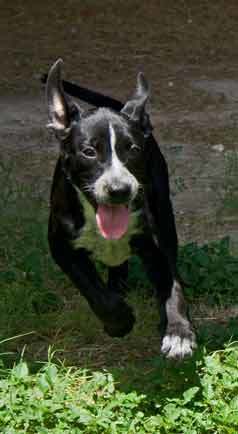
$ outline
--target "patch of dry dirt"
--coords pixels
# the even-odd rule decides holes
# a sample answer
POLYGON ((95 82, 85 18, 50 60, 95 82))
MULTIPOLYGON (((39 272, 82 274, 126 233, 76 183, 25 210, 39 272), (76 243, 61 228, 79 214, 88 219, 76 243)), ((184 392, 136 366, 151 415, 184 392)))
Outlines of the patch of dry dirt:
POLYGON ((226 196, 231 189, 236 190, 235 167, 231 176, 229 157, 237 153, 237 104, 238 100, 237 73, 238 32, 237 27, 238 9, 237 2, 203 0, 199 2, 180 0, 176 2, 153 0, 149 2, 104 0, 103 4, 98 0, 75 1, 37 2, 17 0, 2 7, 0 18, 2 37, 0 41, 1 66, 0 83, 0 135, 2 155, 13 155, 23 179, 34 179, 34 173, 38 183, 42 178, 50 184, 50 178, 57 148, 55 143, 45 131, 46 109, 43 94, 39 84, 39 75, 46 71, 56 58, 61 57, 65 60, 65 75, 69 79, 118 97, 124 100, 133 90, 137 70, 143 70, 150 81, 152 89, 151 110, 155 133, 168 160, 180 237, 181 241, 194 240, 202 241, 238 231, 236 211, 227 204, 226 196))

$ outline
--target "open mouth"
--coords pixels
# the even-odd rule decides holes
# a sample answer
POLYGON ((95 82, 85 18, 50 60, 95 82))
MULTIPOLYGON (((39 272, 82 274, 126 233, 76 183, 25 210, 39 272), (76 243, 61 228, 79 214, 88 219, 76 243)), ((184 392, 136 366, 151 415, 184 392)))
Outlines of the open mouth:
POLYGON ((128 206, 120 204, 119 205, 99 204, 97 209, 96 216, 96 221, 101 235, 105 238, 111 240, 117 240, 121 238, 127 231, 129 223, 129 219, 130 213, 128 206))

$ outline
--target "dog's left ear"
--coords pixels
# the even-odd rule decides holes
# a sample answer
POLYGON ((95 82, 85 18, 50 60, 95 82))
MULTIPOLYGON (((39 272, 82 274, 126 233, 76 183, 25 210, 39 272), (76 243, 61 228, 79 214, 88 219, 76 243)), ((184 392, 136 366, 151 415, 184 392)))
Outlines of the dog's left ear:
POLYGON ((145 137, 148 137, 151 133, 153 129, 150 120, 148 113, 146 111, 146 104, 148 100, 150 92, 148 83, 143 74, 140 72, 137 77, 137 86, 136 91, 132 98, 125 104, 121 111, 123 113, 129 117, 133 122, 139 123, 144 133, 145 137))
POLYGON ((48 113, 50 121, 48 126, 53 129, 60 138, 64 138, 68 133, 70 129, 71 125, 74 120, 78 120, 80 116, 80 110, 76 103, 73 102, 69 97, 65 95, 63 88, 61 76, 61 67, 63 62, 62 59, 58 59, 53 65, 50 70, 48 76, 46 87, 46 95, 48 107, 48 113))

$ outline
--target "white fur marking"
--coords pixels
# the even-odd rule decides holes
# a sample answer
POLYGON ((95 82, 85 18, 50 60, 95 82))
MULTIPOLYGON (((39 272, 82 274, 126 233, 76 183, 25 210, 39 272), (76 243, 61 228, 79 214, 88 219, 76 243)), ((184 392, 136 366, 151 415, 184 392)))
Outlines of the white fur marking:
POLYGON ((110 141, 111 146, 112 150, 112 152, 115 152, 116 138, 115 130, 114 129, 111 123, 109 123, 109 127, 110 141))
POLYGON ((109 128, 110 142, 112 153, 112 166, 115 172, 119 171, 120 169, 120 172, 123 167, 124 169, 124 165, 123 164, 118 157, 116 150, 116 134, 114 129, 111 123, 109 123, 109 128))
POLYGON ((166 354, 167 357, 176 359, 180 358, 180 359, 186 356, 191 356, 193 352, 193 348, 194 350, 196 348, 196 344, 194 339, 184 338, 179 337, 181 336, 175 335, 166 335, 163 339, 161 349, 162 353, 166 354))
POLYGON ((95 195, 99 203, 105 201, 105 186, 109 185, 112 183, 120 185, 122 180, 130 185, 132 190, 131 201, 136 197, 139 187, 138 182, 135 177, 120 160, 116 152, 116 133, 111 123, 109 123, 109 144, 111 148, 111 154, 112 152, 111 160, 111 164, 107 167, 102 175, 96 180, 94 188, 95 195))

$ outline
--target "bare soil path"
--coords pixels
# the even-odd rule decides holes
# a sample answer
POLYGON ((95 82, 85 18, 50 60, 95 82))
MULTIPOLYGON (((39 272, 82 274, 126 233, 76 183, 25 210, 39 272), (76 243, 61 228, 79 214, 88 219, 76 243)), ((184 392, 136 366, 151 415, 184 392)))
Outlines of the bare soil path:
POLYGON ((69 79, 118 97, 124 100, 133 90, 137 70, 143 70, 150 81, 152 89, 151 110, 155 133, 169 162, 176 212, 181 240, 205 240, 220 237, 226 234, 236 234, 237 228, 236 180, 238 97, 237 72, 238 32, 237 28, 238 16, 237 2, 221 0, 215 1, 159 1, 141 2, 134 0, 127 2, 108 0, 79 1, 33 2, 26 0, 16 0, 2 6, 0 18, 1 37, 0 42, 1 65, 0 82, 0 137, 2 158, 10 153, 19 163, 19 171, 26 180, 28 175, 34 177, 33 166, 38 182, 43 178, 49 182, 56 151, 56 143, 49 138, 45 131, 46 111, 43 94, 39 84, 39 76, 48 69, 55 59, 62 57, 65 62, 65 75, 69 79), (41 165, 47 158, 48 165, 41 165))

